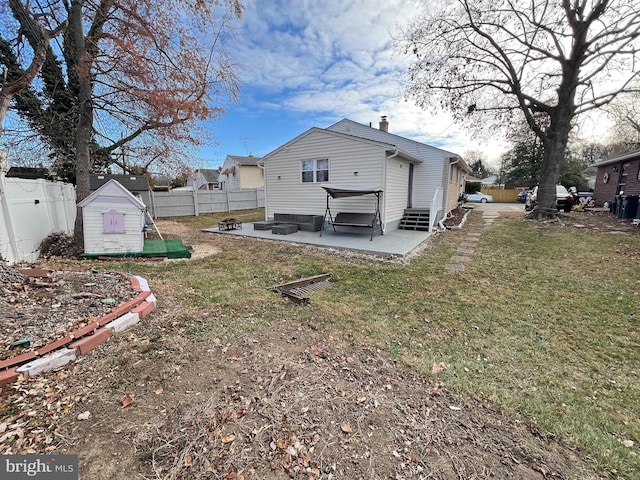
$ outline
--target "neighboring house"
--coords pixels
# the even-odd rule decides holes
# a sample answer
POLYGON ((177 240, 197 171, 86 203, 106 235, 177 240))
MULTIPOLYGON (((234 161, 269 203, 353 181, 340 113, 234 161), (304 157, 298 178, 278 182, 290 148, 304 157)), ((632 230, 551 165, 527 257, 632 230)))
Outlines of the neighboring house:
POLYGON ((151 208, 152 204, 149 181, 145 175, 117 174, 90 174, 90 191, 94 192, 103 185, 111 180, 115 180, 119 183, 135 196, 139 197, 148 208, 151 208))
POLYGON ((610 204, 616 201, 617 197, 638 196, 640 193, 640 150, 630 152, 595 163, 591 166, 597 168, 596 178, 594 190, 594 199, 597 206, 602 206, 606 201, 610 204))
POLYGON ((490 176, 480 179, 480 183, 481 182, 483 186, 492 186, 496 184, 497 180, 497 176, 495 175, 490 175, 490 176))
POLYGON ((142 252, 144 247, 144 227, 146 206, 142 201, 116 180, 110 179, 78 204, 82 210, 84 241, 84 253, 91 254, 137 252, 142 252))
POLYGON ((220 189, 225 190, 231 190, 245 188, 256 188, 264 186, 264 176, 262 168, 258 163, 262 158, 251 156, 243 156, 227 155, 220 171, 219 181, 220 189))
POLYGON ((197 169, 194 173, 192 177, 188 179, 187 184, 188 189, 195 190, 215 190, 219 189, 219 178, 220 172, 216 169, 197 169))
MULTIPOLYGON (((327 196, 322 184, 353 186, 376 186, 383 190, 380 209, 384 231, 398 228, 407 209, 431 210, 432 224, 457 206, 458 197, 464 190, 465 175, 470 172, 468 166, 458 155, 389 133, 385 116, 377 129, 344 119, 325 129, 313 127, 262 158, 265 175, 266 219, 272 219, 275 213, 288 213, 322 215, 326 210, 327 196)), ((376 198, 372 195, 332 200, 331 212, 374 212, 376 198)))

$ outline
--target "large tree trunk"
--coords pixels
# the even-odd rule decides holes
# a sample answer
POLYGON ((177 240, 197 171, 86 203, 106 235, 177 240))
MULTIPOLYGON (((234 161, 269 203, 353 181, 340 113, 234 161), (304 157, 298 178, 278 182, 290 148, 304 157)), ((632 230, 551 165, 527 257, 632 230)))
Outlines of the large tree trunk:
MULTIPOLYGON (((84 1, 76 0, 72 4, 69 16, 70 20, 71 40, 74 46, 76 70, 71 76, 77 82, 78 94, 78 104, 79 112, 74 144, 76 160, 76 201, 80 202, 90 194, 90 184, 89 175, 91 168, 91 160, 90 145, 92 137, 93 121, 93 110, 91 70, 93 59, 88 51, 83 30, 82 8, 84 1)), ((84 247, 82 211, 78 208, 74 230, 74 243, 79 247, 84 247)))
POLYGON ((528 218, 540 220, 556 218, 558 214, 557 205, 556 189, 565 160, 565 155, 570 133, 572 126, 571 122, 575 115, 575 105, 574 101, 575 95, 577 68, 568 72, 559 90, 559 99, 557 105, 549 111, 550 122, 548 127, 545 131, 543 141, 544 153, 537 196, 537 204, 533 212, 529 213, 528 218))
POLYGON ((534 210, 529 217, 539 219, 548 219, 555 218, 558 212, 557 207, 556 188, 564 162, 564 158, 568 137, 568 132, 561 137, 555 136, 552 138, 546 138, 544 142, 544 153, 537 195, 537 204, 534 210))

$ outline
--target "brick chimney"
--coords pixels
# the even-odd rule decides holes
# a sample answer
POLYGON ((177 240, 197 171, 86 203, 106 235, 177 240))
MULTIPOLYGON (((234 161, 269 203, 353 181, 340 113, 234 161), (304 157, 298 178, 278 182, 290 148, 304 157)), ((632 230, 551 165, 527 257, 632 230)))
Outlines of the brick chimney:
POLYGON ((385 116, 382 116, 380 121, 379 124, 379 130, 386 132, 388 132, 389 123, 388 123, 386 114, 385 116))

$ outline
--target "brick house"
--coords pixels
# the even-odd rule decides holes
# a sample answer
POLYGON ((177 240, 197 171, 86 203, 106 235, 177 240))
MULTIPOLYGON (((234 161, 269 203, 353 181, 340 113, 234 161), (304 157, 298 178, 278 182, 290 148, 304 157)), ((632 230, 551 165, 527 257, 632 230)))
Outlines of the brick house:
POLYGON ((610 204, 617 202, 619 198, 634 197, 640 195, 640 149, 597 162, 591 166, 597 167, 596 181, 594 191, 594 196, 597 206, 602 206, 606 202, 610 204))

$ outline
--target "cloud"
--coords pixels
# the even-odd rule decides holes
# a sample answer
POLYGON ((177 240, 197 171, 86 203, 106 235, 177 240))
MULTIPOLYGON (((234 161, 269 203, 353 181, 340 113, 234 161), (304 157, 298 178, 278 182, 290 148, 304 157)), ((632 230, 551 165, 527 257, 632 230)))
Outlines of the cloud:
POLYGON ((247 4, 240 27, 239 44, 235 46, 234 56, 243 67, 241 93, 245 107, 248 101, 254 111, 285 111, 304 118, 314 126, 324 127, 344 117, 366 124, 371 122, 376 126, 381 115, 388 115, 391 132, 461 154, 469 149, 481 149, 496 158, 505 146, 494 142, 484 148, 454 125, 449 114, 423 111, 403 97, 403 80, 409 59, 393 52, 392 37, 400 24, 405 24, 417 13, 415 3, 404 0, 335 0, 313 1, 256 0, 247 4))

